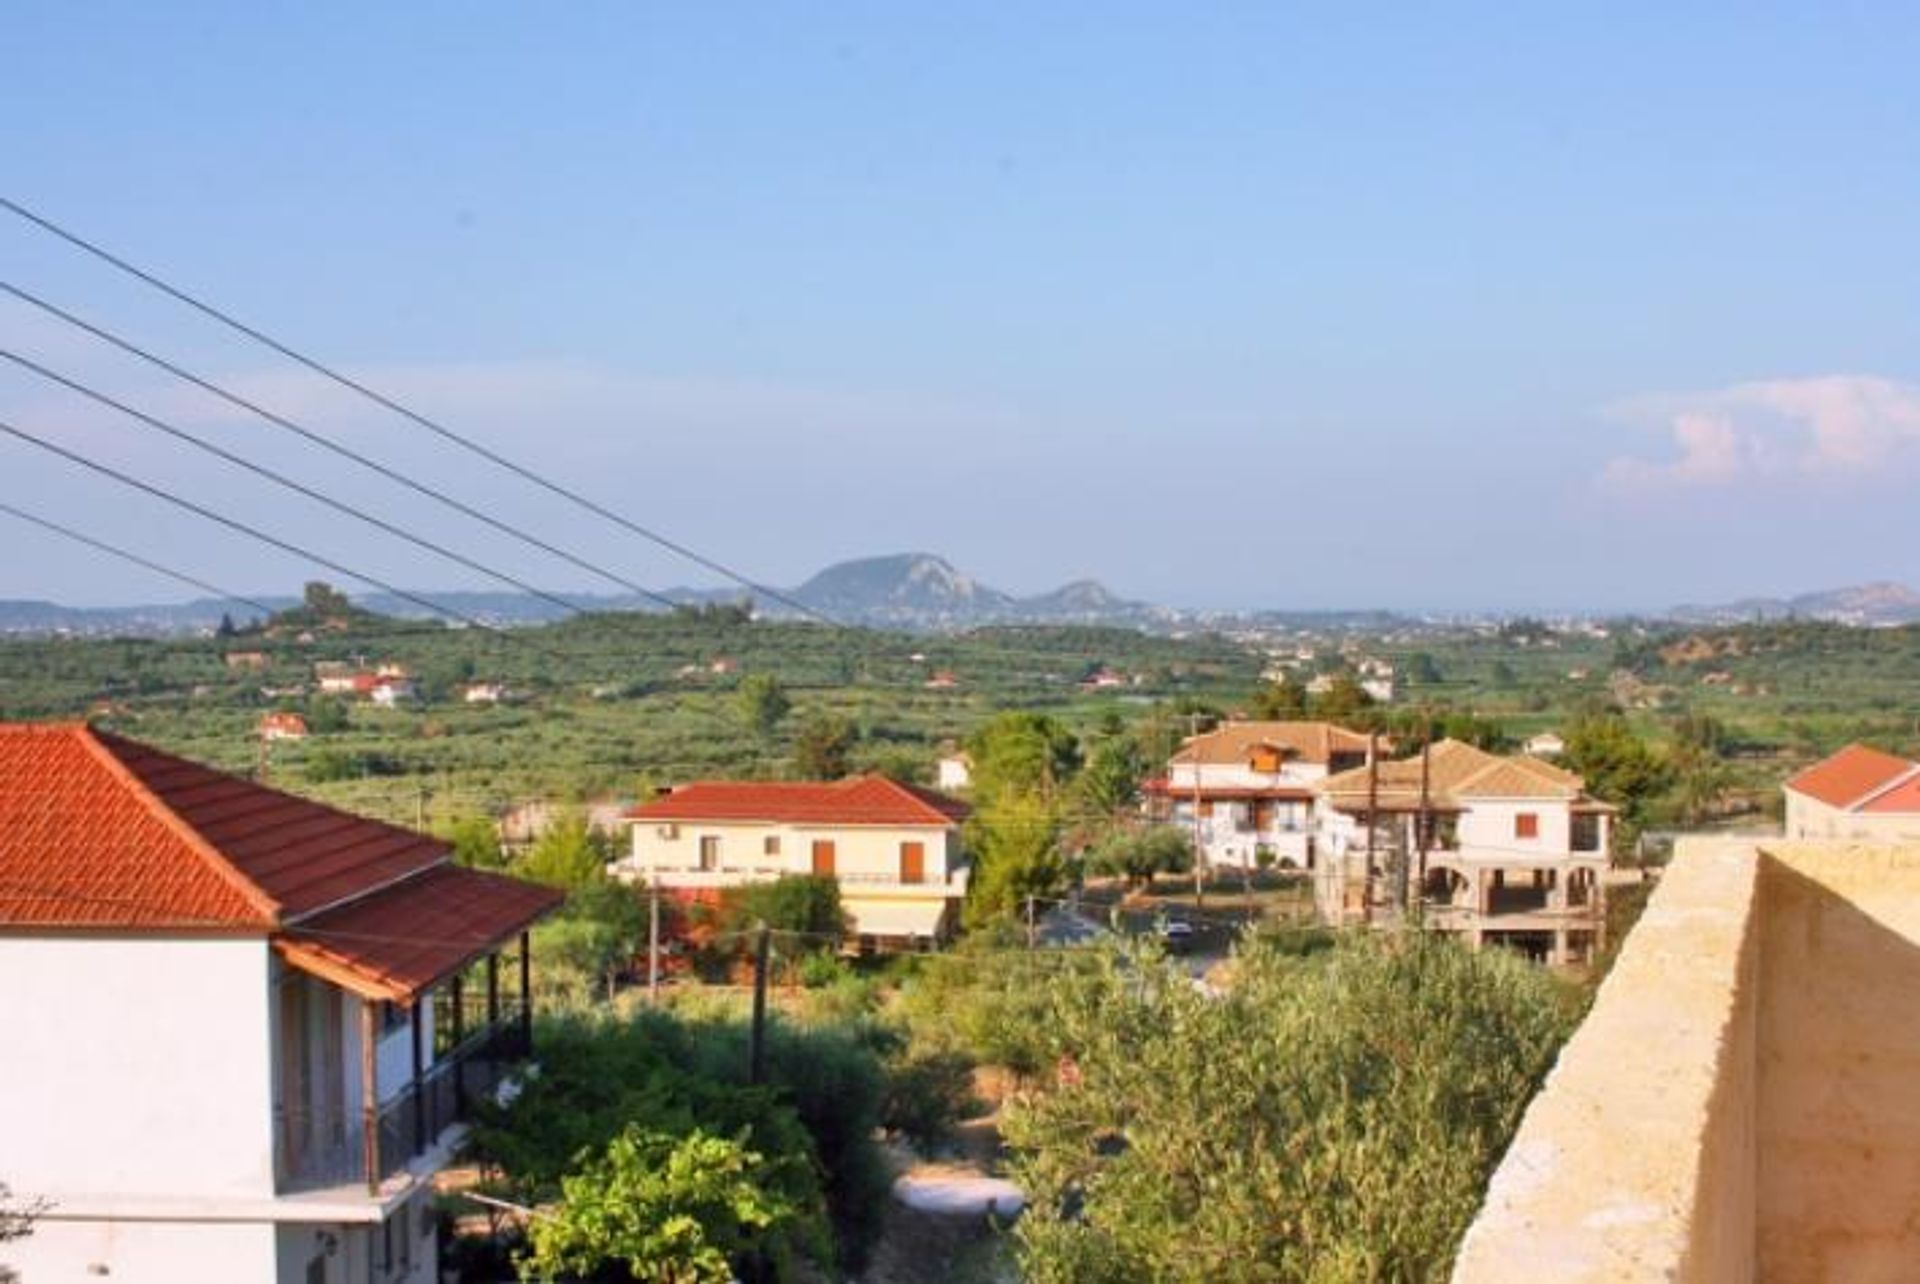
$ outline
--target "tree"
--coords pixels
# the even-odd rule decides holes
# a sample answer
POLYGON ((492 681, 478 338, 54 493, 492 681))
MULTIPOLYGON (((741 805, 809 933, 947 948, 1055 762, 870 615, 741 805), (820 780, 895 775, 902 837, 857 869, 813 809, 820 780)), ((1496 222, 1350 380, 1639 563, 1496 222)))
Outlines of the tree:
POLYGON ((322 619, 350 615, 352 608, 347 596, 324 582, 312 581, 304 586, 303 599, 305 610, 322 619))
POLYGON ((1177 964, 1142 952, 1102 958, 1097 970, 1065 974, 1052 984, 1047 1027, 1057 1052, 1075 1067, 1071 1081, 1013 1100, 1004 1117, 1015 1179, 1031 1199, 1014 1231, 1024 1278, 1042 1283, 1150 1280, 1192 1284, 1222 1280, 1440 1279, 1481 1201, 1485 1182, 1580 1010, 1574 988, 1501 951, 1473 952, 1439 937, 1419 935, 1393 940, 1361 935, 1304 958, 1288 957, 1275 942, 1247 937, 1225 993, 1198 993, 1177 964))
POLYGON ((751 731, 762 737, 769 737, 791 710, 791 699, 778 679, 773 674, 755 673, 744 678, 738 690, 737 698, 741 716, 751 731))
POLYGON ((1067 867, 1060 849, 1061 822, 1055 805, 1037 793, 1007 793, 977 807, 967 823, 968 845, 975 857, 976 873, 969 887, 966 915, 975 925, 1019 909, 1029 897, 1050 898, 1066 885, 1067 867))
POLYGON ((1314 718, 1345 724, 1357 722, 1373 707, 1375 701, 1351 674, 1342 673, 1333 677, 1326 689, 1311 698, 1310 707, 1314 718))
POLYGON ((497 871, 506 867, 507 859, 501 844, 498 827, 490 818, 479 814, 458 819, 448 826, 444 835, 451 846, 456 864, 466 867, 497 871))
POLYGON ((1408 657, 1406 668, 1409 682, 1415 685, 1430 686, 1441 684, 1444 679, 1441 669, 1430 654, 1425 652, 1416 652, 1408 657))
POLYGON ((226 639, 234 637, 238 631, 230 613, 223 611, 216 632, 216 636, 222 639, 226 639))
POLYGON ((834 944, 845 931, 845 917, 842 907, 838 879, 814 875, 784 875, 769 882, 748 884, 729 893, 721 916, 724 930, 743 932, 760 924, 803 941, 802 949, 834 944))
POLYGON ((1619 805, 1631 826, 1645 823, 1647 804, 1671 787, 1673 779, 1672 763, 1635 734, 1625 717, 1617 712, 1596 712, 1579 716, 1566 732, 1565 765, 1584 778, 1587 788, 1599 798, 1619 805))
POLYGON ((1192 847, 1189 837, 1177 829, 1165 825, 1115 833, 1089 854, 1089 865, 1098 872, 1124 878, 1129 886, 1149 885, 1156 874, 1184 872, 1191 867, 1192 847))
POLYGON ((588 1158, 575 1173, 563 1178, 560 1207, 530 1223, 528 1252, 522 1263, 523 1278, 594 1277, 612 1265, 624 1269, 628 1278, 665 1281, 669 1284, 725 1284, 737 1277, 735 1266, 769 1234, 805 1221, 807 1212, 770 1180, 768 1160, 736 1138, 717 1136, 699 1129, 680 1137, 631 1123, 598 1154, 588 1158))
POLYGON ((1050 798, 1069 781, 1080 765, 1079 741, 1065 727, 1047 715, 1023 711, 1000 713, 980 728, 968 739, 967 748, 973 761, 972 788, 977 805, 1004 795, 1034 793, 1050 798))
POLYGON ((831 780, 846 776, 851 771, 850 754, 857 740, 857 730, 847 718, 815 711, 803 721, 795 737, 794 756, 796 774, 802 779, 831 780))
POLYGON ((1265 683, 1254 695, 1250 704, 1252 716, 1258 720, 1279 721, 1300 719, 1307 715, 1308 707, 1306 693, 1300 685, 1291 681, 1265 683))
POLYGON ((1086 811, 1106 817, 1116 817, 1132 810, 1139 799, 1140 783, 1145 771, 1145 765, 1137 745, 1130 737, 1118 736, 1098 742, 1087 757, 1086 765, 1077 779, 1077 793, 1086 811))
POLYGON ((609 856, 603 837, 590 827, 583 811, 568 808, 555 816, 529 850, 518 871, 526 878, 555 887, 571 890, 604 880, 609 856))

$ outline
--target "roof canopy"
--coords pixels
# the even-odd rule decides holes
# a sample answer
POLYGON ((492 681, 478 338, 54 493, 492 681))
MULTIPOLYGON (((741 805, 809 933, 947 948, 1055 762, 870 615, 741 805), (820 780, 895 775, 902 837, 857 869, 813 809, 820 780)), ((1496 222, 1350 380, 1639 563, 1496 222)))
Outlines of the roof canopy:
POLYGON ((1805 769, 1786 782, 1786 789, 1838 808, 1854 808, 1909 776, 1920 772, 1920 764, 1856 743, 1805 769))
POLYGON ((1367 753, 1371 737, 1324 721, 1231 721, 1223 724, 1211 732, 1189 738, 1170 760, 1174 764, 1244 764, 1257 748, 1268 748, 1308 763, 1328 764, 1335 754, 1367 753))

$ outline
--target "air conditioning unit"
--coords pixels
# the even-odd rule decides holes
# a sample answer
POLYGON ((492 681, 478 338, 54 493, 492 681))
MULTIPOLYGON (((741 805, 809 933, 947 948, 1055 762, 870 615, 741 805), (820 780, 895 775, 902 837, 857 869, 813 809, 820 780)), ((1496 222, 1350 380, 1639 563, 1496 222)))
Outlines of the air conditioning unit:
POLYGON ((657 837, 663 840, 676 840, 679 835, 679 828, 677 824, 664 824, 658 826, 656 830, 657 837))

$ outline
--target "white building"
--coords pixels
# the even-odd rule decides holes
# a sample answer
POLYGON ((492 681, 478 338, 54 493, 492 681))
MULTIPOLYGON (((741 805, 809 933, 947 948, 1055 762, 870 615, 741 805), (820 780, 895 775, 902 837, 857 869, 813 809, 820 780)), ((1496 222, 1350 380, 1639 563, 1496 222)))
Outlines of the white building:
POLYGON ((1539 733, 1527 739, 1522 746, 1522 750, 1526 755, 1536 758, 1557 758, 1565 753, 1566 747, 1564 739, 1556 733, 1549 731, 1539 733))
POLYGON ((413 682, 404 676, 386 676, 377 678, 371 687, 370 698, 376 706, 390 709, 400 707, 415 700, 417 695, 413 682))
POLYGON ((259 786, 83 725, 0 725, 0 1012, 6 1085, 0 1093, 0 1175, 19 1199, 47 1201, 27 1238, 0 1246, 0 1257, 28 1284, 98 1279, 216 1284, 431 1284, 439 1278, 430 1179, 463 1133, 463 1115, 529 1049, 527 928, 559 900, 550 890, 453 866, 444 843, 259 786))
POLYGON ((1920 764, 1866 746, 1854 744, 1797 774, 1783 785, 1786 837, 1804 839, 1855 839, 1897 841, 1920 839, 1920 764))
POLYGON ((944 754, 936 762, 936 784, 941 791, 969 790, 971 783, 972 757, 963 750, 944 754))
POLYGON ((1261 863, 1263 848, 1276 866, 1303 869, 1312 867, 1313 785, 1333 772, 1367 764, 1372 742, 1369 736, 1320 721, 1243 721, 1226 723, 1214 731, 1188 739, 1170 759, 1166 776, 1145 784, 1150 813, 1160 819, 1198 829, 1203 857, 1209 865, 1249 869, 1261 863))
POLYGON ((1588 960, 1601 943, 1613 808, 1586 795, 1581 778, 1534 757, 1496 755, 1456 740, 1441 740, 1423 755, 1347 771, 1316 783, 1316 904, 1323 918, 1336 925, 1396 921, 1416 901, 1429 928, 1459 933, 1476 946, 1492 941, 1513 946, 1555 963, 1588 960))
POLYGON ((969 809, 957 801, 880 776, 864 776, 830 783, 706 781, 689 784, 626 812, 632 831, 632 853, 611 867, 616 876, 639 883, 653 881, 690 899, 747 883, 806 873, 837 879, 851 935, 863 944, 895 945, 944 940, 955 925, 969 879, 959 828, 969 809))

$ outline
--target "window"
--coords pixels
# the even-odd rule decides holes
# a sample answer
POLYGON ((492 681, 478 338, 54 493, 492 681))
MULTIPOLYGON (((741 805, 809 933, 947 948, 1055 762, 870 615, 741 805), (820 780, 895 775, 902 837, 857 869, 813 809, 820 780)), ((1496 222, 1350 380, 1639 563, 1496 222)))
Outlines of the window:
POLYGON ((1515 839, 1535 839, 1539 837, 1539 816, 1534 813, 1519 813, 1515 815, 1514 833, 1515 839))
POLYGON ((717 870, 720 865, 720 837, 713 835, 705 835, 699 839, 699 869, 704 870, 717 870))
POLYGON ((779 835, 769 835, 763 838, 763 854, 767 856, 779 856, 781 848, 781 841, 779 835))

